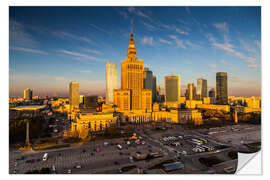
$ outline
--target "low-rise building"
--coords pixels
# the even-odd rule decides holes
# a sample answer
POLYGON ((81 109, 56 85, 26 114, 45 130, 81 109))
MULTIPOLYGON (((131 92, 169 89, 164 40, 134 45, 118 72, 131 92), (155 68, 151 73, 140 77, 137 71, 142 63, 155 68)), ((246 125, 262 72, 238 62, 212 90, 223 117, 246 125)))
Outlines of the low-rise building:
POLYGON ((203 103, 202 101, 198 100, 187 100, 186 103, 186 108, 189 108, 194 109, 199 105, 203 103))
POLYGON ((209 109, 222 111, 226 112, 230 112, 230 106, 228 105, 220 105, 206 104, 197 104, 197 108, 200 109, 209 109))
POLYGON ((89 134, 90 132, 94 132, 103 131, 107 129, 112 126, 117 126, 118 123, 117 122, 118 118, 112 113, 85 113, 77 112, 72 122, 71 128, 71 132, 78 135, 81 138, 86 138, 89 134))

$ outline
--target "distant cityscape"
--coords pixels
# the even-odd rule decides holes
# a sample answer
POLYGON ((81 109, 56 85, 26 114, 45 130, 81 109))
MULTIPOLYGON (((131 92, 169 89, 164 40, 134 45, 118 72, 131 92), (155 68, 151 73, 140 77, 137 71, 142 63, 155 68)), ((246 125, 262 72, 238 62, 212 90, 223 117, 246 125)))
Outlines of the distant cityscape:
POLYGON ((121 77, 120 88, 118 88, 118 74, 117 65, 107 60, 104 66, 106 80, 106 97, 95 95, 89 96, 80 94, 80 81, 73 81, 69 83, 69 97, 60 97, 56 94, 51 97, 46 96, 42 97, 34 96, 35 92, 30 86, 24 90, 24 97, 9 97, 9 111, 10 173, 28 173, 33 174, 37 173, 82 174, 141 174, 145 173, 154 174, 165 174, 170 173, 177 174, 204 173, 233 174, 237 167, 237 152, 255 152, 260 149, 261 97, 242 97, 228 96, 228 79, 230 75, 226 72, 216 72, 216 87, 208 91, 207 80, 199 76, 196 84, 188 82, 185 96, 181 96, 181 74, 169 74, 164 77, 164 94, 161 93, 161 87, 157 83, 157 78, 152 70, 144 65, 144 61, 137 57, 133 24, 131 23, 126 59, 121 61, 121 77), (30 153, 24 155, 25 150, 30 153))

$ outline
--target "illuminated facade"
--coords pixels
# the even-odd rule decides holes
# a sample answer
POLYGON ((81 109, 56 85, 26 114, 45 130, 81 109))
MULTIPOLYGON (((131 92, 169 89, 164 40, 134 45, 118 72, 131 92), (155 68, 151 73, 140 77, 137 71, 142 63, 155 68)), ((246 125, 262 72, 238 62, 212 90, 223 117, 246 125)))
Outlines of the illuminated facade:
POLYGON ((117 89, 117 77, 118 71, 117 73, 117 68, 116 64, 110 63, 107 61, 106 62, 106 104, 113 104, 113 90, 116 89, 117 89))
POLYGON ((117 109, 120 111, 130 111, 131 109, 131 90, 129 89, 115 89, 114 92, 114 105, 116 105, 117 109))
POLYGON ((186 98, 189 100, 194 100, 196 97, 196 89, 193 83, 189 83, 187 86, 186 94, 186 98))
POLYGON ((24 90, 24 99, 27 100, 32 100, 33 90, 28 88, 24 90))
POLYGON ((180 90, 180 75, 173 75, 169 76, 165 76, 165 100, 166 104, 170 102, 174 102, 179 103, 180 101, 180 95, 181 97, 180 90))
POLYGON ((71 132, 75 134, 76 132, 79 138, 86 138, 89 134, 89 132, 92 132, 103 131, 107 129, 112 126, 117 126, 117 117, 114 117, 113 113, 83 113, 79 112, 78 114, 77 112, 71 126, 71 132))
POLYGON ((146 112, 151 112, 152 110, 152 90, 148 89, 143 89, 142 92, 142 109, 148 111, 146 112))
POLYGON ((114 104, 121 110, 119 111, 142 110, 146 110, 144 109, 151 110, 152 108, 152 90, 147 90, 143 89, 143 60, 138 60, 137 57, 136 53, 135 42, 133 38, 133 34, 132 23, 131 25, 131 31, 129 43, 129 46, 127 50, 127 57, 125 61, 121 60, 121 89, 117 90, 114 90, 114 104), (141 102, 144 98, 145 102, 141 102), (151 98, 148 98, 150 94, 151 98))
POLYGON ((230 112, 230 106, 228 105, 220 105, 206 104, 197 104, 197 108, 200 109, 205 109, 218 110, 226 112, 230 112))
POLYGON ((203 100, 204 97, 207 97, 207 80, 202 78, 198 78, 200 79, 197 79, 197 94, 199 99, 202 100, 203 100))
POLYGON ((79 87, 79 82, 71 81, 73 82, 70 82, 69 86, 69 90, 70 106, 70 110, 72 111, 74 109, 78 109, 79 107, 80 100, 79 87))

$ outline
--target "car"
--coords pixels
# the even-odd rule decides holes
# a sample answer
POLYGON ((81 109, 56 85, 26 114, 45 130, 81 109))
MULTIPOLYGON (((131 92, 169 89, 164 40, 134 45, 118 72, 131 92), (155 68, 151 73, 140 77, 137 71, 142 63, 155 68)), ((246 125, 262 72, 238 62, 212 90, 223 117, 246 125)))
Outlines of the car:
POLYGON ((71 169, 68 169, 67 173, 70 174, 71 174, 72 170, 71 172, 71 169))
POLYGON ((120 168, 118 169, 119 173, 122 173, 122 171, 123 173, 122 168, 120 168))
POLYGON ((79 164, 75 166, 77 169, 83 168, 81 166, 81 164, 80 166, 79 164))

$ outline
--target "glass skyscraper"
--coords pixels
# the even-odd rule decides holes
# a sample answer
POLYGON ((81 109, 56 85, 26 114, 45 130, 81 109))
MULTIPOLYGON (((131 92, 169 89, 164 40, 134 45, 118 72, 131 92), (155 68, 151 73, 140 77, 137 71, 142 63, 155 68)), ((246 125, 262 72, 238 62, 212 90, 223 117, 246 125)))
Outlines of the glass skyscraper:
POLYGON ((216 75, 216 103, 219 104, 228 104, 228 88, 227 73, 225 72, 217 72, 216 75))

